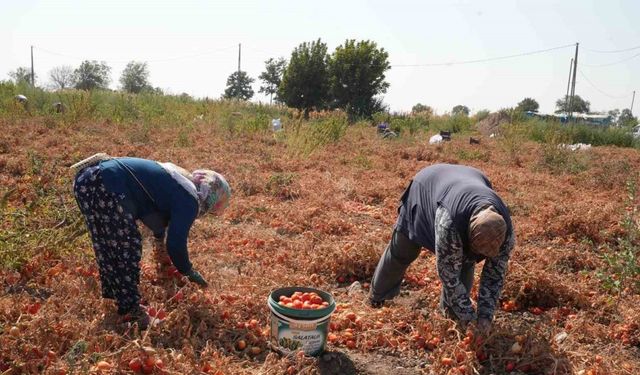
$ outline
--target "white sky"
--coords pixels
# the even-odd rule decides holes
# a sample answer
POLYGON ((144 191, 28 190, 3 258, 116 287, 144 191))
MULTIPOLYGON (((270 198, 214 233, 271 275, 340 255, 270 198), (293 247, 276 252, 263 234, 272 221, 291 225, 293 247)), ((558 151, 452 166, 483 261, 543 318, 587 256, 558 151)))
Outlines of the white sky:
MULTIPOLYGON (((237 45, 242 42, 242 68, 254 79, 255 100, 269 100, 257 93, 260 83, 257 78, 269 57, 289 56, 293 48, 302 42, 320 38, 327 43, 330 52, 348 38, 372 40, 389 52, 391 64, 427 64, 488 58, 555 47, 580 42, 579 64, 576 93, 590 101, 592 110, 630 107, 632 90, 640 90, 640 49, 617 53, 597 53, 589 50, 616 50, 640 46, 640 0, 526 0, 380 1, 344 0, 340 1, 158 0, 49 0, 0 0, 0 79, 8 79, 8 72, 30 64, 29 49, 33 44, 38 84, 47 84, 49 69, 59 65, 78 66, 83 59, 105 60, 112 68, 112 88, 118 88, 120 72, 129 60, 148 61, 151 84, 174 93, 186 92, 194 96, 218 98, 224 90, 227 77, 237 69, 237 45), (617 62, 626 59, 630 60, 606 67, 587 67, 617 62), (587 76, 597 89, 587 82, 580 72, 587 76)), ((439 67, 394 67, 386 74, 390 87, 384 98, 393 110, 408 110, 417 102, 432 106, 441 114, 457 104, 468 105, 473 112, 486 108, 492 110, 514 105, 526 96, 536 98, 543 112, 553 111, 555 100, 565 95, 570 61, 575 49, 570 47, 541 54, 493 62, 439 67)))

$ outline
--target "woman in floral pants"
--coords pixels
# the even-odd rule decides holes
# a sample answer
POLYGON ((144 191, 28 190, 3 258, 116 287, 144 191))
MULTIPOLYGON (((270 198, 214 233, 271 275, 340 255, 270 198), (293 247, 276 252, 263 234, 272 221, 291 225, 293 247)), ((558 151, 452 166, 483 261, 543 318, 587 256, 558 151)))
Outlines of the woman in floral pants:
POLYGON ((138 287, 140 276, 140 263, 142 252, 142 238, 137 226, 138 219, 153 231, 156 242, 162 251, 166 253, 179 272, 201 286, 207 286, 206 280, 190 264, 187 248, 187 239, 189 231, 195 219, 207 213, 220 215, 227 206, 231 194, 229 186, 223 176, 211 170, 197 170, 191 173, 170 163, 163 163, 137 158, 111 158, 83 168, 77 173, 74 183, 74 193, 90 233, 101 279, 102 297, 116 300, 119 314, 137 322, 141 329, 146 328, 149 318, 139 305, 140 297, 138 287))

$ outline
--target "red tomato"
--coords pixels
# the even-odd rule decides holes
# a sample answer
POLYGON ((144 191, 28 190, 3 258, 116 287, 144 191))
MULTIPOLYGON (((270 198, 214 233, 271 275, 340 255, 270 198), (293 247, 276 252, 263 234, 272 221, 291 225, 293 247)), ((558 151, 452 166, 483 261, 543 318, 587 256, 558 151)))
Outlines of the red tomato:
POLYGON ((156 315, 156 318, 160 320, 162 320, 166 318, 166 312, 163 310, 159 310, 156 315))
POLYGON ((241 351, 245 349, 247 345, 245 341, 246 340, 240 340, 236 342, 236 348, 241 351))
POLYGON ((147 310, 147 314, 151 317, 156 317, 157 313, 156 309, 153 307, 149 307, 147 310))
POLYGON ((535 307, 531 309, 530 308, 530 312, 535 315, 539 315, 543 314, 544 311, 540 308, 539 307, 535 307))
POLYGON ((303 309, 303 302, 299 300, 295 300, 293 303, 293 307, 297 309, 303 309))
POLYGON ((136 359, 132 359, 129 363, 129 366, 130 370, 136 372, 140 372, 142 368, 142 360, 141 362, 140 358, 134 358, 136 359))
POLYGON ((445 366, 451 366, 453 363, 454 362, 452 358, 451 358, 446 357, 441 359, 441 364, 445 366))
POLYGON ((346 344, 347 348, 352 349, 354 349, 356 346, 356 342, 353 340, 347 340, 346 344))
POLYGON ((27 311, 29 314, 34 315, 38 312, 41 306, 42 305, 38 302, 35 303, 28 306, 27 311))
POLYGON ((177 301, 178 301, 178 302, 183 300, 184 298, 184 296, 182 292, 180 291, 178 291, 173 298, 177 301))
POLYGON ((144 359, 143 363, 143 367, 144 365, 152 367, 155 365, 155 358, 148 356, 144 359))
POLYGON ((311 297, 310 302, 314 304, 322 304, 323 301, 322 298, 316 295, 311 297))
POLYGON ((508 372, 512 372, 515 368, 515 363, 511 362, 508 362, 505 367, 505 370, 508 372))
POLYGON ((261 353, 262 351, 262 349, 261 348, 257 346, 252 346, 250 350, 252 355, 257 355, 261 353))
POLYGON ((171 278, 172 277, 179 277, 179 272, 176 267, 172 265, 172 266, 167 267, 166 271, 166 275, 171 278))
POLYGON ((345 315, 346 318, 352 321, 355 321, 357 316, 356 315, 355 313, 351 312, 350 312, 345 315))
POLYGON ((142 366, 142 372, 145 374, 152 374, 154 369, 153 365, 150 366, 145 363, 142 366))
POLYGON ((211 365, 207 362, 205 362, 202 366, 201 371, 207 373, 212 370, 212 369, 211 365))

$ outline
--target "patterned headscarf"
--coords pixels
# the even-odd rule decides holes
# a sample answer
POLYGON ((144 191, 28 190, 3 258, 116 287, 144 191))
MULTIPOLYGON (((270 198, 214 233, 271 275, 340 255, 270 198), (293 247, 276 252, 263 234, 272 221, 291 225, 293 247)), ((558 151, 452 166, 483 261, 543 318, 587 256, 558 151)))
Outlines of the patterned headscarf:
POLYGON ((214 171, 201 169, 193 171, 191 175, 197 191, 199 207, 199 217, 209 212, 217 216, 222 214, 225 208, 229 205, 229 201, 231 196, 231 189, 225 178, 220 174, 214 171))
POLYGON ((507 227, 506 223, 501 215, 497 212, 493 206, 489 206, 475 213, 471 218, 469 228, 471 249, 476 253, 491 258, 496 257, 499 253, 501 247, 505 239, 507 227))

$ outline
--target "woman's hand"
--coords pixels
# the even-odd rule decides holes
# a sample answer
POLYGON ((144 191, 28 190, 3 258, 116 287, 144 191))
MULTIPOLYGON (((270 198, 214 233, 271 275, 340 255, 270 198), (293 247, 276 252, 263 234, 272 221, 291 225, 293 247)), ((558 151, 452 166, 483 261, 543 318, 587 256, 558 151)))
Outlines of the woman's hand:
POLYGON ((188 273, 186 275, 190 281, 195 283, 201 286, 207 288, 208 284, 201 274, 194 269, 193 269, 188 273))

